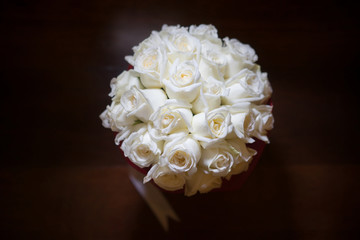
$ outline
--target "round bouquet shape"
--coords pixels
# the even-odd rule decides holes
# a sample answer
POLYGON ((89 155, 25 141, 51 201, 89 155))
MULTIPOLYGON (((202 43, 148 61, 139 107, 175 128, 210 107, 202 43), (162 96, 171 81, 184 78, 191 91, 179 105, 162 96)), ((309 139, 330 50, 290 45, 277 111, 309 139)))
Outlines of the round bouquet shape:
POLYGON ((204 25, 185 27, 163 25, 161 31, 153 31, 149 37, 133 48, 134 54, 125 58, 131 66, 129 70, 125 71, 110 81, 112 102, 100 116, 103 126, 117 132, 115 143, 119 145, 125 156, 134 167, 145 173, 144 183, 151 181, 167 191, 183 191, 186 196, 192 196, 198 192, 203 193, 229 185, 229 181, 233 175, 242 176, 241 181, 245 179, 251 168, 258 159, 266 143, 270 143, 267 134, 273 127, 272 105, 270 101, 272 90, 266 73, 262 72, 259 65, 255 63, 258 58, 254 50, 250 46, 235 39, 219 38, 215 27, 211 25, 204 25))

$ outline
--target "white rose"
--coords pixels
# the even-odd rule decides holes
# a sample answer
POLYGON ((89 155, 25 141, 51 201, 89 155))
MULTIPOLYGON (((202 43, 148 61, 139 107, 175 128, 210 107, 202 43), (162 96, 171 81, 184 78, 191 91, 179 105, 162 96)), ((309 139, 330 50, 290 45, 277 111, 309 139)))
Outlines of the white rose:
POLYGON ((191 102, 198 96, 201 85, 199 81, 200 75, 196 61, 192 60, 193 61, 187 61, 179 63, 178 58, 170 69, 170 74, 169 79, 164 79, 164 83, 166 90, 167 95, 168 94, 169 98, 179 99, 189 103, 191 102))
POLYGON ((215 188, 220 188, 222 183, 222 181, 221 177, 214 176, 210 174, 205 173, 202 169, 199 169, 195 174, 191 176, 191 178, 186 181, 185 190, 185 195, 187 196, 191 196, 197 193, 198 190, 201 193, 206 193, 214 189, 215 188))
POLYGON ((245 103, 241 103, 235 104, 230 108, 231 117, 231 121, 234 127, 234 131, 238 138, 242 139, 248 143, 251 143, 255 141, 252 137, 255 137, 263 141, 268 142, 267 132, 273 128, 274 119, 272 113, 272 106, 266 105, 256 105, 244 102, 245 103))
POLYGON ((202 79, 206 80, 207 79, 210 77, 212 77, 218 80, 223 81, 223 75, 221 71, 220 72, 219 64, 218 64, 203 57, 200 58, 199 67, 199 71, 202 77, 202 79))
POLYGON ((234 161, 234 165, 229 173, 225 178, 230 181, 231 176, 239 174, 248 170, 248 168, 253 158, 257 153, 257 151, 246 146, 245 142, 239 139, 230 139, 232 140, 228 140, 228 142, 232 147, 234 152, 236 152, 236 157, 234 161))
POLYGON ((213 25, 209 24, 210 25, 200 24, 199 26, 193 25, 192 24, 189 28, 189 33, 195 36, 206 36, 214 38, 218 38, 217 30, 213 25))
POLYGON ((223 81, 224 81, 224 76, 226 69, 227 63, 227 59, 226 54, 221 42, 220 40, 220 43, 213 43, 207 40, 206 40, 202 42, 201 53, 201 57, 199 63, 199 70, 203 79, 206 79, 211 76, 218 80, 223 81))
POLYGON ((144 167, 148 167, 153 164, 157 162, 162 151, 162 141, 155 142, 152 140, 145 124, 143 124, 144 126, 137 131, 130 134, 130 136, 125 139, 122 143, 121 148, 123 150, 125 157, 128 157, 133 163, 142 168, 144 167))
POLYGON ((207 148, 203 152, 199 164, 204 169, 205 173, 209 173, 215 176, 224 177, 230 172, 235 160, 236 156, 234 156, 234 152, 232 146, 227 143, 226 141, 222 141, 222 142, 207 148))
POLYGON ((210 111, 221 106, 221 97, 223 96, 227 96, 229 90, 225 88, 225 86, 224 82, 220 81, 217 80, 211 77, 210 76, 207 80, 202 82, 202 88, 199 95, 196 100, 192 103, 192 109, 195 114, 197 114, 205 111, 210 111))
POLYGON ((236 138, 234 139, 227 139, 227 141, 231 147, 233 151, 234 152, 235 152, 234 166, 240 162, 244 161, 247 162, 251 161, 251 158, 258 153, 257 152, 257 151, 251 148, 247 147, 246 142, 240 139, 236 138))
POLYGON ((165 136, 171 134, 179 132, 183 132, 188 134, 190 129, 193 115, 190 109, 191 108, 191 104, 186 103, 179 100, 173 99, 168 99, 162 107, 161 107, 155 112, 150 116, 150 119, 153 123, 154 128, 152 128, 152 135, 156 137, 161 139, 165 136))
POLYGON ((100 117, 102 121, 102 125, 107 128, 111 128, 112 131, 119 131, 125 126, 134 124, 136 121, 136 117, 133 116, 127 117, 127 113, 122 106, 122 105, 113 101, 111 105, 107 107, 105 111, 100 115, 100 117))
POLYGON ((179 137, 180 136, 176 134, 172 134, 173 138, 170 137, 169 140, 165 141, 163 153, 160 157, 160 161, 162 165, 167 165, 172 172, 179 173, 186 173, 190 175, 197 171, 197 163, 199 162, 201 155, 201 149, 199 143, 195 140, 189 135, 185 137, 183 135, 179 137))
POLYGON ((274 123, 274 119, 272 113, 272 109, 273 107, 269 105, 261 105, 257 106, 254 106, 252 110, 255 117, 255 124, 254 129, 253 136, 269 144, 269 140, 267 136, 267 132, 273 128, 274 123))
POLYGON ((235 39, 230 39, 226 37, 224 40, 225 43, 228 48, 231 49, 232 54, 233 54, 245 59, 246 60, 251 62, 255 62, 258 60, 258 56, 256 55, 255 51, 250 45, 241 43, 239 40, 235 39))
POLYGON ((231 118, 229 112, 226 107, 221 107, 211 111, 207 113, 203 112, 203 113, 196 114, 193 118, 192 125, 192 133, 195 139, 199 140, 201 145, 205 148, 211 144, 215 143, 221 140, 226 138, 227 136, 232 130, 231 118))
POLYGON ((145 50, 149 48, 155 48, 162 45, 162 40, 158 32, 157 31, 153 31, 149 37, 141 42, 138 46, 134 46, 132 49, 134 53, 134 55, 132 56, 126 56, 125 59, 127 62, 133 66, 135 66, 135 58, 145 50))
POLYGON ((183 60, 190 60, 194 58, 198 58, 200 54, 201 47, 200 42, 197 38, 193 36, 188 32, 187 28, 181 27, 175 26, 177 27, 171 27, 164 25, 160 34, 164 43, 165 43, 168 49, 168 58, 173 62, 176 58, 180 58, 183 60))
POLYGON ((184 174, 180 174, 176 173, 169 169, 169 167, 165 165, 156 164, 152 166, 152 167, 144 178, 144 184, 153 179, 156 184, 162 188, 169 191, 173 191, 177 190, 182 189, 185 183, 185 178, 184 174))
POLYGON ((124 93, 121 98, 120 102, 124 109, 127 113, 127 116, 134 116, 144 122, 148 121, 151 114, 155 111, 162 105, 164 104, 167 98, 165 92, 161 89, 145 89, 141 90, 136 87, 132 87, 132 88, 124 93))
POLYGON ((189 28, 189 33, 201 40, 206 40, 211 41, 215 43, 222 43, 221 39, 218 38, 218 36, 217 29, 212 25, 208 25, 202 24, 198 26, 192 25, 189 28))
POLYGON ((113 78, 110 83, 111 91, 109 94, 113 101, 118 101, 123 93, 128 90, 133 86, 135 86, 140 89, 144 88, 143 87, 140 82, 139 78, 139 74, 133 70, 128 70, 130 71, 123 71, 117 78, 113 78))
POLYGON ((142 123, 141 121, 137 120, 138 121, 131 125, 127 125, 122 127, 119 129, 114 141, 116 145, 119 145, 124 139, 128 138, 130 134, 137 131, 142 128, 146 127, 146 124, 142 123))
POLYGON ((164 47, 160 46, 161 47, 155 47, 147 48, 135 55, 134 60, 135 61, 134 70, 140 73, 140 78, 143 85, 147 88, 159 88, 163 86, 161 81, 164 75, 165 70, 167 65, 167 56, 164 47))
POLYGON ((161 30, 159 34, 163 37, 163 38, 168 36, 169 35, 173 35, 175 34, 182 29, 184 30, 185 29, 186 31, 186 28, 179 25, 174 26, 170 26, 166 24, 163 24, 161 30))
POLYGON ((244 44, 239 41, 236 39, 230 39, 226 37, 224 40, 228 54, 226 55, 227 57, 227 64, 225 76, 226 79, 234 75, 244 68, 252 68, 254 65, 254 61, 255 63, 258 59, 258 58, 253 48, 251 48, 248 44, 244 44))
POLYGON ((256 68, 254 72, 248 69, 244 69, 239 72, 225 82, 226 87, 229 88, 229 94, 223 98, 223 104, 231 105, 237 103, 246 101, 247 102, 263 102, 266 98, 264 92, 268 90, 269 85, 267 85, 267 79, 264 79, 263 76, 258 68, 256 68))
POLYGON ((243 140, 248 143, 251 143, 255 141, 251 137, 255 129, 255 117, 252 110, 252 105, 248 102, 244 102, 242 103, 238 103, 231 106, 229 110, 231 115, 231 121, 234 127, 234 131, 238 138, 243 140))

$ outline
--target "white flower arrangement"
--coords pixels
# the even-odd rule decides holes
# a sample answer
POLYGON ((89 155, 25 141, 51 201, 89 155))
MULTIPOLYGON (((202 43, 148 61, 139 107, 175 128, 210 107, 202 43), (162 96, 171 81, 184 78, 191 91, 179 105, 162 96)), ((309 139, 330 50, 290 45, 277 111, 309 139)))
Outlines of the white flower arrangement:
POLYGON ((150 36, 133 49, 135 55, 124 57, 133 68, 123 72, 110 82, 112 102, 100 116, 103 122, 103 126, 117 132, 115 143, 120 144, 125 156, 133 163, 141 168, 149 168, 144 183, 152 180, 163 189, 171 191, 183 189, 186 196, 208 192, 215 188, 221 187, 223 178, 229 179, 233 175, 246 171, 256 151, 246 146, 257 139, 269 143, 267 132, 273 128, 272 106, 267 104, 273 92, 266 73, 261 72, 260 66, 255 63, 258 58, 254 50, 250 46, 235 39, 226 38, 222 40, 218 37, 216 28, 211 25, 204 25, 185 27, 163 25, 161 32, 153 31, 150 36))

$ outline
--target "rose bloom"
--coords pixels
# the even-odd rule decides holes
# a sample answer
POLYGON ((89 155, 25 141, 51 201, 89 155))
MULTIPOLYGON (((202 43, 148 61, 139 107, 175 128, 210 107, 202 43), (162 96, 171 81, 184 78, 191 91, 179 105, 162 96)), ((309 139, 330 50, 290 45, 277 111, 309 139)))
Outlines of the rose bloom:
POLYGON ((167 135, 175 133, 182 132, 187 135, 191 127, 191 123, 193 115, 190 109, 192 105, 179 100, 173 99, 168 99, 163 106, 162 106, 155 112, 150 116, 150 120, 151 120, 153 124, 153 128, 151 129, 151 133, 155 139, 166 139, 167 135))
POLYGON ((235 139, 228 139, 227 141, 231 147, 232 151, 234 154, 234 162, 230 172, 224 177, 228 180, 230 180, 231 176, 239 174, 248 170, 248 168, 253 158, 257 153, 257 151, 251 148, 247 147, 245 141, 243 141, 237 138, 233 138, 235 139))
POLYGON ((190 196, 195 195, 198 191, 201 193, 206 193, 216 188, 220 188, 222 183, 222 181, 221 177, 215 176, 211 174, 206 173, 201 169, 199 169, 191 178, 186 181, 185 190, 185 194, 186 196, 190 196))
POLYGON ((186 181, 185 178, 184 174, 182 174, 176 173, 169 169, 169 167, 165 165, 161 165, 158 163, 152 166, 152 167, 144 178, 143 182, 144 184, 150 181, 150 180, 154 180, 155 183, 162 188, 169 191, 173 191, 178 190, 183 188, 186 181))
POLYGON ((201 155, 201 148, 198 142, 189 135, 184 137, 183 135, 174 134, 170 136, 169 140, 165 141, 164 146, 163 153, 160 157, 160 161, 161 165, 167 165, 172 172, 179 173, 186 173, 190 175, 196 172, 197 167, 197 163, 199 162, 201 155))
POLYGON ((149 48, 138 54, 135 60, 134 70, 140 73, 140 78, 143 85, 147 88, 159 88, 163 86, 161 80, 163 77, 164 73, 167 63, 167 57, 166 53, 164 49, 159 47, 152 47, 154 48, 149 48))
POLYGON ((274 121, 272 113, 272 106, 266 105, 256 105, 245 102, 236 104, 230 107, 231 120, 234 127, 234 131, 239 139, 246 141, 247 143, 251 143, 255 141, 252 137, 255 137, 263 141, 268 143, 269 141, 267 136, 267 132, 273 128, 274 121))
POLYGON ((254 65, 254 63, 258 60, 258 56, 256 55, 255 50, 248 45, 249 44, 244 44, 239 41, 236 39, 230 39, 226 37, 225 39, 224 37, 225 50, 224 48, 226 59, 227 57, 227 63, 224 78, 227 79, 232 76, 236 74, 243 69, 247 68, 251 69, 254 65))
POLYGON ((148 167, 152 164, 158 161, 160 155, 162 151, 162 141, 154 141, 151 137, 147 130, 147 126, 145 124, 141 124, 145 126, 143 126, 137 131, 130 134, 122 143, 121 148, 124 153, 125 157, 128 157, 133 163, 142 168, 144 167, 148 167))
POLYGON ((195 37, 190 34, 186 28, 177 26, 170 26, 164 25, 160 33, 161 38, 166 46, 168 54, 169 61, 173 62, 177 59, 181 59, 182 61, 196 59, 200 56, 200 52, 201 48, 200 41, 195 37))
POLYGON ((136 117, 132 116, 128 117, 126 112, 120 103, 117 103, 113 101, 111 105, 107 107, 105 111, 100 115, 101 121, 102 119, 102 124, 105 128, 109 128, 113 131, 119 131, 126 126, 134 124, 136 120, 136 117))
POLYGON ((253 136, 269 144, 269 140, 267 134, 272 128, 273 130, 274 123, 274 119, 272 113, 272 108, 274 107, 267 105, 257 105, 259 106, 254 106, 252 110, 255 117, 255 124, 253 136))
POLYGON ((201 82, 199 82, 200 76, 198 69, 197 63, 195 60, 182 62, 178 61, 175 61, 170 70, 169 79, 164 79, 163 83, 164 83, 167 95, 171 98, 186 101, 184 102, 190 103, 198 96, 201 85, 201 82))
POLYGON ((229 112, 226 107, 221 107, 211 111, 207 113, 202 112, 202 113, 197 114, 193 117, 192 126, 192 133, 195 139, 197 139, 204 148, 210 145, 220 141, 226 137, 232 130, 231 118, 229 112))
POLYGON ((223 98, 223 103, 230 105, 241 102, 249 102, 262 103, 268 100, 271 94, 272 90, 267 78, 266 73, 265 75, 261 73, 258 66, 254 71, 248 69, 244 69, 239 72, 233 76, 224 83, 229 90, 229 94, 223 98))
POLYGON ((167 98, 165 92, 161 89, 139 89, 133 86, 131 89, 125 92, 121 97, 120 102, 126 112, 127 112, 128 116, 134 116, 140 120, 144 122, 148 121, 151 114, 164 104, 167 98))
POLYGON ((219 81, 224 81, 224 77, 226 69, 228 59, 226 57, 225 50, 222 46, 222 42, 211 42, 207 40, 202 41, 201 56, 199 62, 199 70, 203 79, 205 80, 212 77, 219 81))
POLYGON ((208 25, 202 24, 198 26, 193 25, 189 27, 189 33, 197 38, 197 39, 204 40, 212 41, 217 42, 222 41, 218 38, 217 29, 212 25, 208 25))
POLYGON ((139 89, 143 89, 143 87, 139 79, 139 73, 133 70, 128 70, 130 71, 123 71, 117 78, 113 78, 110 83, 111 91, 109 94, 110 97, 112 97, 112 101, 118 102, 122 95, 125 91, 130 90, 131 87, 135 86, 139 89))
POLYGON ((230 144, 225 141, 222 141, 217 144, 213 145, 202 152, 202 155, 199 164, 204 170, 204 172, 217 176, 224 177, 230 172, 235 160, 236 156, 234 156, 235 152, 234 153, 233 149, 230 144))
POLYGON ((222 97, 227 95, 229 90, 225 88, 225 86, 224 82, 220 81, 217 80, 211 77, 210 76, 207 80, 202 82, 202 87, 199 95, 192 104, 192 109, 193 113, 197 114, 205 111, 210 111, 214 109, 219 108, 221 105, 221 99, 222 97))
POLYGON ((231 120, 234 127, 234 132, 238 138, 248 143, 252 143, 255 141, 252 137, 253 133, 255 129, 255 117, 251 108, 253 108, 252 107, 251 103, 247 102, 244 102, 232 105, 229 109, 231 116, 231 120))

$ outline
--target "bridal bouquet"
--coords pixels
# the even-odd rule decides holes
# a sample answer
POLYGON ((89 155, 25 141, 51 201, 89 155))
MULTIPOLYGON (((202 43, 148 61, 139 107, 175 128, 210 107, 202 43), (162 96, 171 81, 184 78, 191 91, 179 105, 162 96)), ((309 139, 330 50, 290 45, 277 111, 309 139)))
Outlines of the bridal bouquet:
POLYGON ((112 102, 100 116, 103 122, 103 126, 117 132, 115 143, 120 144, 125 156, 138 167, 147 169, 147 174, 144 178, 144 183, 152 180, 160 187, 169 191, 184 190, 185 195, 190 196, 198 192, 203 193, 221 187, 223 178, 229 180, 232 175, 239 174, 247 170, 256 150, 249 148, 248 144, 258 141, 269 142, 267 132, 273 128, 272 106, 267 104, 272 94, 272 90, 266 73, 261 72, 260 66, 255 63, 258 58, 254 50, 250 46, 235 39, 219 38, 215 27, 211 25, 204 25, 185 27, 164 25, 160 31, 153 31, 149 37, 133 48, 134 54, 125 58, 132 67, 110 81, 112 102))

